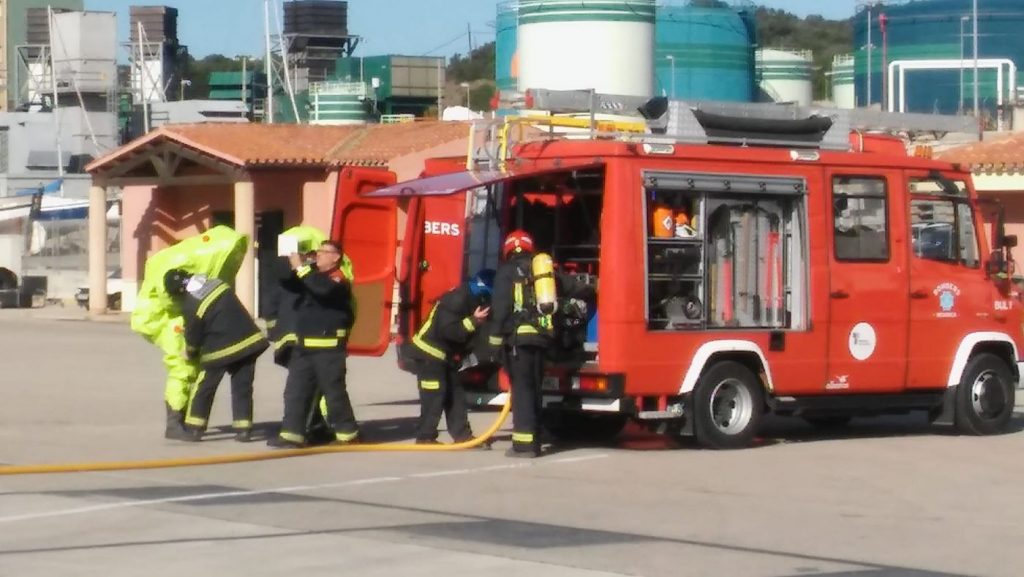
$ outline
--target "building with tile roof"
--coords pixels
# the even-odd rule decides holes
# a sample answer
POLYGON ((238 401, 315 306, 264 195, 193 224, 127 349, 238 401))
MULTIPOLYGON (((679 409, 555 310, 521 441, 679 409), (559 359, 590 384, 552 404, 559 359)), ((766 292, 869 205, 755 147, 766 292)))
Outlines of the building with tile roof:
MULTIPOLYGON (((990 139, 946 150, 936 155, 939 159, 960 164, 970 169, 976 189, 980 197, 999 201, 1005 211, 1005 224, 1007 234, 1014 234, 1024 244, 1024 133, 1013 133, 994 136, 990 139)), ((1012 250, 1015 261, 1024 267, 1024 246, 1020 246, 1012 250)))
MULTIPOLYGON (((121 268, 124 282, 122 309, 131 311, 146 259, 154 252, 217 224, 229 224, 256 240, 238 276, 237 291, 250 310, 258 312, 259 278, 258 262, 269 263, 276 254, 276 234, 298 224, 308 224, 329 232, 341 178, 346 170, 376 169, 393 171, 401 181, 418 177, 428 157, 465 156, 470 129, 466 123, 411 122, 389 125, 328 126, 213 123, 163 126, 91 162, 86 168, 94 180, 89 198, 98 209, 120 187, 122 222, 121 268)), ((90 294, 96 296, 89 309, 97 312, 105 309, 105 262, 90 262, 90 294)), ((90 234, 90 246, 105 246, 105 231, 98 229, 90 234)))

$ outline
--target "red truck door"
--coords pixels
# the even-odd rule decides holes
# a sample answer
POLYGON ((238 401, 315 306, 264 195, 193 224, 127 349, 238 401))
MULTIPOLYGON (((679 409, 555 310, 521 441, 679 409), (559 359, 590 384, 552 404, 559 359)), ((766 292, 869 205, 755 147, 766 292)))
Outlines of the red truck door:
POLYGON ((463 280, 463 267, 464 241, 467 235, 466 214, 466 192, 419 200, 420 209, 415 222, 411 226, 421 227, 418 246, 409 247, 415 251, 419 278, 412 303, 417 313, 413 328, 420 325, 438 298, 463 280))
POLYGON ((940 388, 946 386, 952 363, 962 338, 993 311, 990 283, 982 276, 978 233, 980 221, 978 212, 969 200, 967 188, 961 177, 952 176, 948 179, 920 172, 908 174, 910 228, 913 242, 910 269, 910 327, 908 385, 914 388, 940 388))
POLYGON ((900 391, 905 385, 908 324, 908 299, 907 242, 905 230, 905 207, 892 199, 903 199, 901 172, 891 170, 832 169, 827 172, 831 200, 830 269, 830 313, 828 370, 825 388, 828 393, 867 393, 900 391))
POLYGON ((393 184, 396 180, 394 173, 382 169, 346 168, 340 172, 335 209, 332 221, 331 238, 341 242, 346 255, 352 260, 355 278, 353 289, 356 305, 356 321, 349 338, 348 351, 357 355, 382 356, 390 344, 391 326, 397 245, 397 202, 392 198, 371 199, 364 196, 368 192, 393 184))

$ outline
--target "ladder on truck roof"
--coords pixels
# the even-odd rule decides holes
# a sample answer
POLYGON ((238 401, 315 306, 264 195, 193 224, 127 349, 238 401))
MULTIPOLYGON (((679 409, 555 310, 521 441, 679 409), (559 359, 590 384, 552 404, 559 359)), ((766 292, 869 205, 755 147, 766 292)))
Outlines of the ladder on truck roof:
POLYGON ((535 89, 520 93, 502 93, 499 97, 499 108, 522 111, 522 115, 506 117, 497 135, 491 125, 491 142, 483 148, 481 156, 469 159, 474 166, 479 161, 491 165, 504 163, 509 149, 509 126, 519 124, 541 127, 589 130, 589 138, 605 137, 656 144, 680 143, 697 144, 728 144, 744 146, 769 146, 842 151, 850 151, 850 133, 855 131, 897 133, 933 132, 938 133, 958 132, 973 133, 977 131, 976 121, 970 117, 909 113, 894 113, 863 109, 847 109, 789 104, 690 101, 597 93, 591 90, 557 90, 535 89))

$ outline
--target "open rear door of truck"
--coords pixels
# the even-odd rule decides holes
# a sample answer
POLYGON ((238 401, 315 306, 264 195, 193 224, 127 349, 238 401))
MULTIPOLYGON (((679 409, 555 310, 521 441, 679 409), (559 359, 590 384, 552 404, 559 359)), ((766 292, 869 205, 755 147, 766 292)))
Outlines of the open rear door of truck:
POLYGON ((501 211, 500 205, 495 214, 487 205, 497 197, 467 198, 467 192, 482 188, 546 174, 598 167, 603 164, 599 159, 582 159, 531 161, 518 164, 505 171, 450 171, 451 163, 436 166, 433 175, 375 190, 364 195, 365 199, 397 199, 408 203, 407 222, 400 275, 403 310, 399 330, 400 338, 407 337, 417 329, 430 310, 435 300, 485 264, 493 268, 493 263, 487 263, 484 253, 491 247, 496 255, 502 233, 499 222, 485 223, 501 211))
POLYGON ((367 198, 367 192, 392 185, 397 181, 394 173, 385 170, 350 167, 340 172, 330 238, 341 241, 345 254, 352 260, 355 279, 353 285, 356 308, 356 322, 349 337, 348 350, 353 355, 382 356, 390 344, 397 247, 397 201, 392 198, 367 198))

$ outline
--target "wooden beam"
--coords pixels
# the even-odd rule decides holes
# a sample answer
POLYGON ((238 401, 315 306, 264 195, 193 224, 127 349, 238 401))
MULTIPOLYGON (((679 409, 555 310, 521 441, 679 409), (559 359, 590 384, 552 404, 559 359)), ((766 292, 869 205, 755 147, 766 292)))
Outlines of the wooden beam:
POLYGON ((194 176, 176 176, 168 178, 150 177, 121 177, 105 178, 103 181, 109 186, 116 186, 120 187, 131 186, 159 186, 163 187, 180 186, 191 186, 232 184, 237 181, 226 175, 198 175, 194 176))
POLYGON ((143 165, 149 161, 151 152, 148 148, 138 151, 138 152, 122 162, 116 163, 112 169, 104 173, 106 176, 115 177, 123 175, 143 165))
POLYGON ((175 153, 184 158, 205 167, 230 177, 234 180, 243 180, 247 178, 245 171, 239 166, 221 161, 210 156, 200 153, 176 144, 173 148, 175 153))
POLYGON ((162 179, 170 178, 174 175, 170 171, 168 164, 165 159, 157 155, 152 155, 149 157, 158 177, 162 179))

